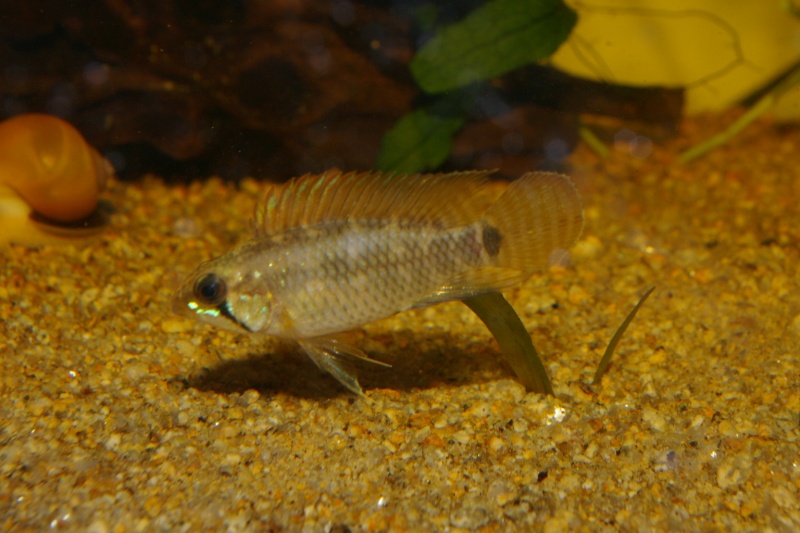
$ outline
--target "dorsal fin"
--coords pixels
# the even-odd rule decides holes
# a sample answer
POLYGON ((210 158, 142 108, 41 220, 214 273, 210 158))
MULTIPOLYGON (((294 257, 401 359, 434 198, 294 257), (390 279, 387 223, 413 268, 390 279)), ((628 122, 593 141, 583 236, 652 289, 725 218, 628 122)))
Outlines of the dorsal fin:
POLYGON ((455 227, 475 222, 490 204, 491 198, 482 193, 482 188, 492 171, 472 171, 443 174, 400 174, 375 172, 345 173, 336 170, 317 175, 308 174, 272 188, 255 209, 254 226, 257 237, 282 230, 325 222, 346 220, 361 221, 376 220, 431 223, 447 227, 455 227))

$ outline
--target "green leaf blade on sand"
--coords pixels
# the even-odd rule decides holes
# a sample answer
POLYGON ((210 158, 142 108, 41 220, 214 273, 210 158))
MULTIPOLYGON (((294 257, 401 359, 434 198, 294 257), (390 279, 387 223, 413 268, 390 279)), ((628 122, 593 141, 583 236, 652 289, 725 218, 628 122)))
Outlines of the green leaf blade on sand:
POLYGON ((377 169, 409 173, 437 167, 446 160, 451 151, 453 135, 461 128, 466 119, 462 116, 438 114, 431 110, 423 108, 414 111, 402 117, 394 127, 384 136, 376 163, 377 169))
POLYGON ((526 64, 544 59, 553 53, 566 39, 577 20, 577 15, 560 0, 493 0, 476 9, 461 21, 445 28, 421 48, 410 64, 411 71, 419 85, 428 93, 442 93, 478 81, 496 77, 526 64))
POLYGON ((518 378, 528 391, 544 394, 554 395, 553 389, 545 368, 534 346, 528 333, 516 312, 501 293, 492 292, 462 299, 462 301, 481 319, 496 339, 503 353, 507 357, 509 362, 518 378))
POLYGON ((647 290, 613 335, 599 364, 592 382, 592 384, 599 383, 608 368, 610 364, 611 358, 615 350, 617 345, 621 339, 627 328, 634 318, 641 307, 656 287, 652 287, 647 290))

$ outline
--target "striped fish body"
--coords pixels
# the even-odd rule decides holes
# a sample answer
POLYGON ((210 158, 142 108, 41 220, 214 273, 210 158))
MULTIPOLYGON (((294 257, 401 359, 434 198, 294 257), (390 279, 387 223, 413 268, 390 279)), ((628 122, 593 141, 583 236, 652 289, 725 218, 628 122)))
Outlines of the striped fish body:
POLYGON ((448 298, 445 283, 456 278, 458 274, 488 263, 490 258, 485 246, 480 226, 476 224, 462 228, 449 229, 416 226, 406 227, 396 222, 375 222, 367 224, 344 221, 310 229, 304 228, 274 236, 271 241, 259 240, 244 248, 243 252, 252 257, 252 267, 248 265, 243 272, 259 272, 259 277, 270 289, 272 306, 270 323, 253 324, 250 313, 230 300, 232 311, 247 329, 256 328, 268 334, 296 339, 320 336, 349 330, 429 301, 448 298), (265 267, 262 257, 270 257, 265 267))
POLYGON ((511 184, 498 198, 486 184, 487 172, 429 175, 395 176, 380 174, 343 174, 336 172, 320 176, 305 176, 273 190, 256 211, 254 238, 224 255, 200 265, 174 296, 173 305, 177 312, 217 326, 297 340, 314 361, 356 393, 362 391, 345 364, 347 357, 367 358, 358 348, 344 344, 336 334, 411 308, 497 290, 527 278, 534 271, 547 265, 554 254, 563 254, 581 232, 582 212, 576 190, 565 176, 549 173, 529 173, 511 184))

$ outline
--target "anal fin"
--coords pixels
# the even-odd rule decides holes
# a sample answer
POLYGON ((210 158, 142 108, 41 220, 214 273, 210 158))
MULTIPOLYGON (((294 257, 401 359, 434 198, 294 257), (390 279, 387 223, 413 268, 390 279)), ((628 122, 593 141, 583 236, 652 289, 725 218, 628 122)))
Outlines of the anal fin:
POLYGON ((361 396, 365 396, 355 376, 349 367, 353 360, 365 361, 387 367, 391 365, 371 358, 362 350, 335 337, 318 337, 299 341, 300 346, 319 368, 329 373, 350 391, 361 396))

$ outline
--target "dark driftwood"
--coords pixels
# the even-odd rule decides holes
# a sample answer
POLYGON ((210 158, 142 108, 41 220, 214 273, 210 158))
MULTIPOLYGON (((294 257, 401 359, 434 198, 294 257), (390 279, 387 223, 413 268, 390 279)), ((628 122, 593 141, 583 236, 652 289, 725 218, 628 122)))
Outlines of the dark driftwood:
MULTIPOLYGON (((189 177, 216 174, 231 178, 249 175, 279 178, 330 167, 372 168, 382 135, 422 98, 406 67, 422 37, 412 23, 413 1, 404 12, 393 3, 378 1, 322 2, 311 0, 251 0, 247 2, 96 0, 69 3, 58 0, 34 0, 30 2, 9 2, 0 18, 0 59, 4 67, 0 82, 2 117, 28 111, 45 111, 67 117, 127 175, 150 171, 189 177)), ((542 162, 546 145, 555 137, 569 149, 576 141, 576 116, 583 111, 674 123, 680 112, 673 98, 664 105, 664 93, 589 85, 538 67, 522 70, 485 87, 486 97, 457 141, 449 167, 501 166, 511 174, 542 162)), ((443 20, 456 20, 477 3, 442 3, 443 20)))

